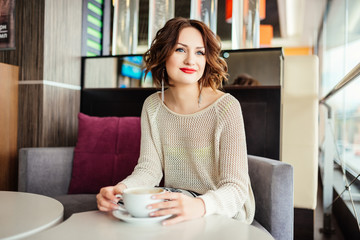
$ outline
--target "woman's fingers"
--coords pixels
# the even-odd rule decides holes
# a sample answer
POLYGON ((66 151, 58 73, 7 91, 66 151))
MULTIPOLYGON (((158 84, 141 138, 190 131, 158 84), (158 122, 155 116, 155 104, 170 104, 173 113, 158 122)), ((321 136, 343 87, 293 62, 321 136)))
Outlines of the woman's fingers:
POLYGON ((163 204, 155 206, 156 207, 150 207, 150 209, 158 209, 153 212, 150 213, 150 216, 153 217, 169 215, 178 215, 182 214, 182 209, 178 207, 178 202, 172 201, 168 201, 163 204))
POLYGON ((160 195, 156 195, 156 199, 162 199, 166 200, 166 201, 150 205, 149 204, 149 208, 158 209, 149 215, 152 216, 156 216, 173 215, 174 217, 166 220, 162 223, 165 225, 170 225, 181 222, 183 221, 201 217, 205 214, 205 207, 204 203, 201 198, 197 198, 189 197, 180 193, 165 193, 160 195))
POLYGON ((112 201, 116 201, 116 194, 114 190, 116 189, 113 187, 105 187, 101 189, 99 194, 104 198, 109 200, 112 201))
POLYGON ((99 195, 98 193, 96 197, 97 199, 97 204, 100 211, 109 211, 117 209, 118 207, 117 203, 118 199, 116 196, 116 194, 120 193, 121 189, 116 188, 116 187, 111 186, 109 187, 105 187, 100 190, 99 195))
POLYGON ((177 208, 172 208, 174 209, 168 209, 160 210, 153 212, 150 213, 151 218, 152 217, 155 217, 171 215, 179 215, 181 214, 181 210, 177 208))
POLYGON ((100 211, 110 211, 118 208, 117 204, 113 201, 111 201, 105 198, 99 193, 97 196, 97 201, 98 207, 100 211))
MULTIPOLYGON (((153 199, 160 199, 165 200, 158 203, 155 203, 148 206, 149 209, 157 209, 149 215, 153 217, 169 215, 173 215, 173 217, 168 219, 163 222, 164 225, 170 225, 178 223, 187 220, 198 218, 204 215, 205 211, 205 207, 204 203, 201 199, 197 198, 193 198, 180 193, 167 192, 162 194, 152 196, 153 199)), ((115 195, 122 193, 126 186, 119 184, 115 186, 102 188, 97 196, 96 195, 98 207, 100 211, 109 211, 114 210, 119 208, 117 204, 118 199, 115 195)))
POLYGON ((181 196, 176 195, 178 194, 168 193, 163 193, 165 194, 156 195, 152 198, 156 199, 160 199, 164 200, 164 201, 152 204, 148 206, 149 209, 154 208, 152 209, 166 208, 170 208, 175 207, 178 205, 178 201, 175 201, 181 198, 181 196))
POLYGON ((169 192, 165 192, 165 193, 154 195, 152 197, 153 199, 157 199, 172 200, 178 199, 184 194, 179 193, 169 192))
POLYGON ((164 201, 152 204, 147 207, 149 209, 158 209, 149 215, 153 217, 155 216, 159 216, 170 215, 180 214, 181 212, 179 208, 179 201, 175 201, 182 197, 177 194, 179 193, 167 193, 169 192, 162 194, 158 195, 154 195, 153 198, 158 199, 163 199, 164 201))

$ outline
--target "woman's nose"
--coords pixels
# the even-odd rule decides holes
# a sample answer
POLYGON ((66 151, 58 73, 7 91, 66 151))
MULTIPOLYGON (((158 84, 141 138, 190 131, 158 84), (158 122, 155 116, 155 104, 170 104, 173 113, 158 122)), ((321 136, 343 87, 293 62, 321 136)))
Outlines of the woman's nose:
POLYGON ((184 59, 185 64, 190 65, 196 64, 195 63, 195 59, 193 55, 191 54, 187 54, 185 60, 184 59))

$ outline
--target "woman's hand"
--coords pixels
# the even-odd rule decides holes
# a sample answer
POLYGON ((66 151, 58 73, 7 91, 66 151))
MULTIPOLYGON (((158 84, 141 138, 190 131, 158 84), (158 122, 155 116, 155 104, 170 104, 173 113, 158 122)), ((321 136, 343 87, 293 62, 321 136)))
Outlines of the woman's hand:
POLYGON ((153 209, 159 209, 156 211, 151 213, 150 216, 152 217, 168 215, 174 215, 175 217, 164 221, 162 225, 170 225, 178 223, 184 221, 197 218, 204 216, 205 212, 205 204, 201 198, 196 198, 190 197, 180 193, 167 192, 163 194, 152 196, 156 199, 162 199, 166 200, 166 201, 149 205, 148 208, 153 209))
POLYGON ((98 208, 101 211, 111 211, 117 209, 118 209, 117 201, 120 199, 115 196, 118 194, 122 194, 125 189, 126 189, 126 185, 120 183, 114 186, 105 187, 101 188, 99 194, 96 195, 98 208))

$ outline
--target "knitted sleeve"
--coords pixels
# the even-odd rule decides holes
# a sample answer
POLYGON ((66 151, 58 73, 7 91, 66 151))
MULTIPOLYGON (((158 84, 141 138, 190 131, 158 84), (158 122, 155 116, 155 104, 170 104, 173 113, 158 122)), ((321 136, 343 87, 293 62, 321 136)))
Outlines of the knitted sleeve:
POLYGON ((211 190, 200 197, 205 201, 206 211, 206 215, 213 214, 220 214, 239 219, 245 222, 251 223, 253 219, 255 206, 248 173, 247 155, 245 133, 240 103, 235 99, 231 97, 230 101, 223 101, 218 107, 219 135, 219 178, 216 190, 211 190))
POLYGON ((138 162, 132 174, 122 181, 120 181, 128 187, 149 186, 154 186, 159 184, 161 180, 163 175, 162 170, 162 157, 161 152, 156 146, 156 141, 158 141, 157 133, 156 129, 151 128, 156 128, 156 124, 152 124, 153 119, 158 107, 150 100, 154 96, 150 96, 144 103, 141 115, 141 135, 140 154, 138 162))

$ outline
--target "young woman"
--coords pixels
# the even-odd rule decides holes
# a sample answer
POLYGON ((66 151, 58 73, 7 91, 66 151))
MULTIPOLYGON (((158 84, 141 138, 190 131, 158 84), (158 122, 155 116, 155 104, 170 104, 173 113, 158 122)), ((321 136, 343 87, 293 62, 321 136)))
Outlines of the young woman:
POLYGON ((240 105, 236 98, 219 90, 223 81, 227 79, 226 73, 227 67, 226 62, 219 56, 221 47, 219 40, 203 22, 181 18, 175 18, 168 21, 163 28, 158 31, 149 50, 144 55, 147 72, 151 71, 155 83, 159 86, 167 86, 167 89, 149 96, 144 103, 141 118, 141 147, 139 161, 132 174, 115 186, 102 188, 97 196, 98 208, 103 211, 108 211, 116 209, 116 194, 121 193, 126 187, 147 186, 157 186, 164 176, 165 187, 185 189, 197 197, 189 196, 183 193, 171 192, 163 194, 158 197, 167 201, 151 205, 148 208, 159 209, 150 216, 159 216, 171 214, 176 217, 165 220, 162 224, 167 225, 212 214, 222 214, 250 224, 253 220, 255 209, 254 199, 248 174, 247 154, 243 121, 240 105))

